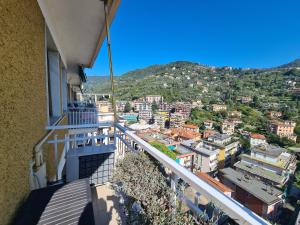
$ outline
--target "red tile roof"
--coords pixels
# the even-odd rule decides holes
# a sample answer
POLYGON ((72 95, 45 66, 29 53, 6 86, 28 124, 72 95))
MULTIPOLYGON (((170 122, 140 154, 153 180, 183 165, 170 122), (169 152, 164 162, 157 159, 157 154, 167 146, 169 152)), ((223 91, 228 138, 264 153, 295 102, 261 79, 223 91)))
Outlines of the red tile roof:
POLYGON ((233 192, 233 190, 223 184, 207 174, 206 173, 198 172, 196 175, 201 178, 209 184, 213 186, 219 190, 224 193, 227 192, 233 192))
POLYGON ((265 140, 266 139, 264 135, 256 133, 251 133, 250 136, 251 138, 256 139, 260 139, 265 140))
POLYGON ((191 124, 186 124, 182 126, 185 128, 197 129, 199 127, 191 124))

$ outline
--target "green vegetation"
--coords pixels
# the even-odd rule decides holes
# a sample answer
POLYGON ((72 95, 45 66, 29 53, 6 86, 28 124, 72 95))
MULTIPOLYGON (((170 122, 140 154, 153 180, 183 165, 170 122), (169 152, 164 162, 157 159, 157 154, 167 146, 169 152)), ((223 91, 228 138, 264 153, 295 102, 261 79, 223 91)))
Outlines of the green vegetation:
MULTIPOLYGON (((295 134, 300 135, 300 96, 292 92, 292 88, 300 86, 300 69, 291 67, 300 66, 300 59, 288 64, 275 68, 267 69, 230 69, 223 67, 214 68, 195 63, 187 62, 174 62, 164 65, 156 65, 141 69, 129 72, 115 79, 116 87, 116 94, 118 99, 131 101, 147 95, 154 94, 162 95, 167 102, 184 101, 191 102, 201 100, 205 107, 202 109, 198 108, 192 109, 190 120, 187 122, 201 126, 206 119, 213 120, 215 128, 219 127, 221 122, 228 117, 228 112, 236 110, 242 113, 241 119, 243 124, 238 127, 242 128, 246 131, 265 134, 272 143, 276 143, 282 146, 290 146, 291 142, 268 133, 266 129, 269 118, 267 116, 267 111, 278 111, 283 113, 282 119, 295 121, 297 125, 295 129, 295 134), (213 112, 208 108, 209 104, 215 103, 227 104, 227 112, 213 112), (248 96, 253 99, 248 103, 242 104, 240 98, 244 96, 248 96)), ((108 79, 100 78, 102 81, 96 82, 96 77, 89 78, 85 89, 86 92, 106 92, 110 90, 108 79)), ((157 111, 157 104, 156 102, 151 110, 157 111)))
POLYGON ((143 153, 135 154, 137 153, 127 153, 124 159, 117 164, 117 168, 114 170, 113 179, 116 185, 116 191, 119 192, 126 196, 124 204, 126 213, 126 220, 127 224, 139 224, 143 225, 154 224, 166 225, 170 224, 179 225, 191 225, 195 224, 192 218, 189 214, 181 212, 179 208, 176 211, 172 206, 173 202, 171 200, 174 194, 171 189, 167 178, 163 175, 161 167, 147 155, 143 153))
POLYGON ((164 145, 156 141, 152 141, 154 142, 150 142, 151 145, 159 150, 163 153, 170 157, 171 159, 175 160, 176 158, 176 152, 173 151, 169 149, 164 145))
POLYGON ((131 111, 131 106, 129 102, 127 101, 124 108, 124 112, 127 113, 131 111))

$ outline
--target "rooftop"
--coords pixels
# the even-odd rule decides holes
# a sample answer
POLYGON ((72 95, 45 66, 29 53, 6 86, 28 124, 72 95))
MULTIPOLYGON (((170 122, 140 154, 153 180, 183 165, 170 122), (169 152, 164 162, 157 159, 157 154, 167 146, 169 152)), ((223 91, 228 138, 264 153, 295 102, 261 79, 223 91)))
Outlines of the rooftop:
POLYGON ((267 179, 275 183, 282 184, 286 178, 286 177, 279 175, 273 172, 269 171, 257 166, 252 166, 249 164, 239 161, 234 165, 235 167, 250 173, 257 176, 267 179))
POLYGON ((264 135, 256 133, 251 133, 250 136, 251 138, 256 139, 260 139, 265 140, 266 139, 264 135))
POLYGON ((279 201, 281 201, 281 198, 280 198, 283 193, 279 190, 253 178, 235 170, 231 168, 224 168, 226 169, 221 169, 220 172, 222 173, 223 177, 230 181, 244 190, 248 192, 265 203, 269 205, 273 204, 279 201))
POLYGON ((199 153, 201 153, 205 155, 210 156, 215 155, 219 153, 219 148, 208 145, 207 145, 203 142, 199 142, 199 141, 197 142, 183 142, 182 144, 183 146, 199 153))
POLYGON ((184 138, 191 139, 198 137, 200 137, 200 133, 198 132, 189 131, 182 128, 175 128, 171 130, 172 135, 176 135, 180 136, 184 138))
POLYGON ((262 144, 255 146, 251 148, 252 153, 253 152, 257 152, 265 154, 269 156, 278 157, 284 152, 286 151, 285 149, 274 145, 266 144, 262 144))
POLYGON ((220 191, 224 193, 227 192, 233 192, 233 190, 228 187, 215 179, 207 174, 206 173, 198 172, 196 175, 201 178, 206 182, 218 189, 220 191))
POLYGON ((186 124, 182 126, 185 128, 196 129, 198 129, 198 126, 190 124, 186 124))

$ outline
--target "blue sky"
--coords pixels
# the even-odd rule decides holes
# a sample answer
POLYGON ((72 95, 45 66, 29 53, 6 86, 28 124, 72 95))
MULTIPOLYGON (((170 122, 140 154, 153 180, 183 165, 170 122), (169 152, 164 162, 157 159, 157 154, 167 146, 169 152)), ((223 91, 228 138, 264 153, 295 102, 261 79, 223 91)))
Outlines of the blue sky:
MULTIPOLYGON (((275 66, 286 63, 300 57, 300 0, 150 0, 122 0, 111 27, 111 38, 114 73, 120 75, 131 70, 148 66, 154 64, 164 64, 172 61, 185 60, 209 65, 259 68, 275 66)), ((109 71, 106 49, 106 43, 104 43, 93 68, 85 70, 88 75, 107 75, 109 71)))

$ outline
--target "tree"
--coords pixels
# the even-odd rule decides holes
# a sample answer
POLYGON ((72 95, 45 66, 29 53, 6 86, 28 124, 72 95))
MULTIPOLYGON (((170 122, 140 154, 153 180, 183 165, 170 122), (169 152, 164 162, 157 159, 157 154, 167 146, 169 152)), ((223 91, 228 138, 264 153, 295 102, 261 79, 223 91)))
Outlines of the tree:
POLYGON ((115 184, 115 188, 117 192, 121 192, 126 197, 124 202, 128 224, 141 225, 151 224, 158 225, 165 225, 169 224, 182 225, 194 224, 192 218, 189 214, 183 213, 178 210, 173 211, 172 202, 171 200, 174 193, 170 188, 168 180, 161 171, 162 169, 157 162, 152 160, 149 156, 144 153, 127 153, 124 159, 118 163, 113 175, 113 180, 115 184))
POLYGON ((124 113, 127 113, 131 111, 131 106, 129 102, 126 102, 124 109, 124 113))
POLYGON ((152 106, 151 105, 153 113, 157 111, 158 107, 157 103, 155 102, 157 101, 153 101, 152 106))

